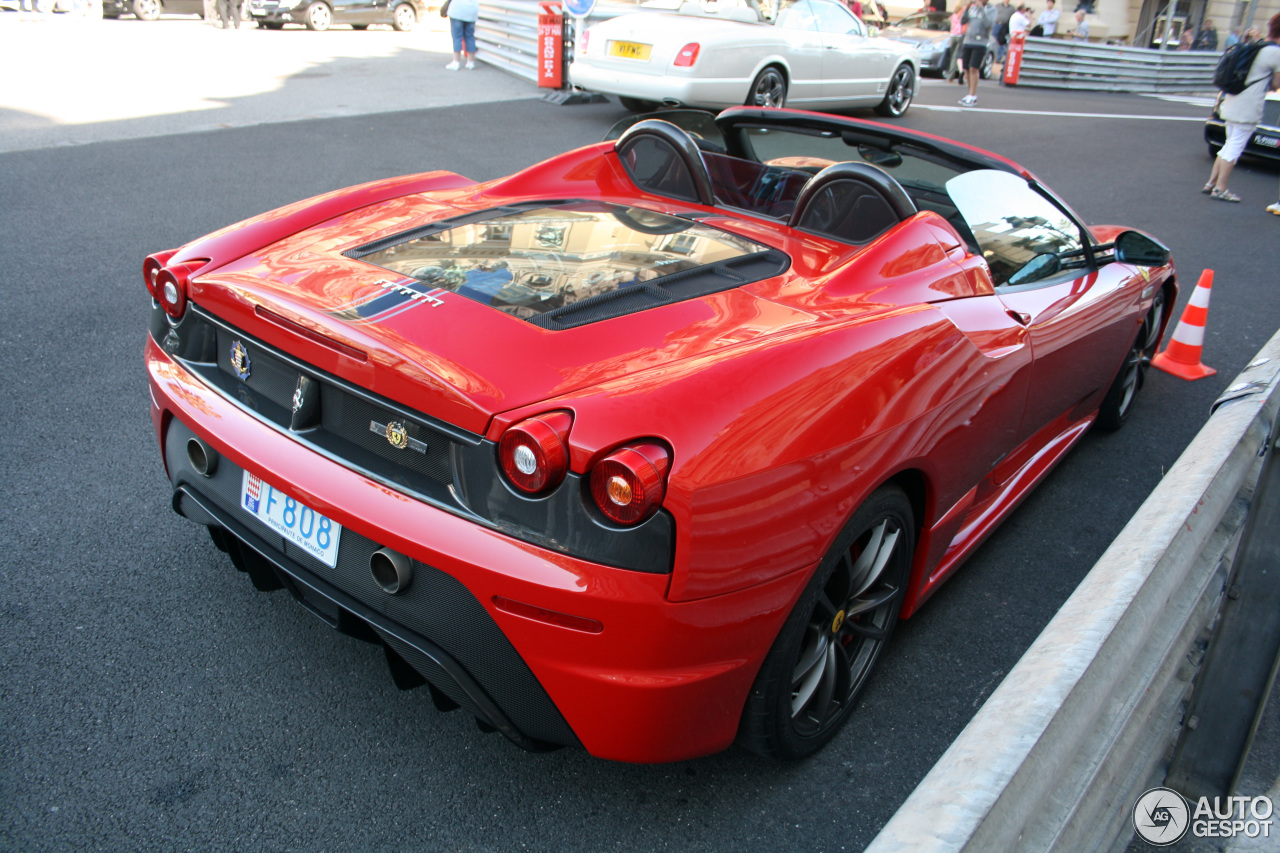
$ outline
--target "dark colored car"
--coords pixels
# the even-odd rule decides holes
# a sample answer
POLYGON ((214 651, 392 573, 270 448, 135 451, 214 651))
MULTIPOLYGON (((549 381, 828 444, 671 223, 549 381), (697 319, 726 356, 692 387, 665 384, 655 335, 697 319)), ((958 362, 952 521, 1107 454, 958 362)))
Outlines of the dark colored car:
MULTIPOLYGON (((142 272, 151 307, 145 347, 151 415, 176 511, 201 525, 259 589, 284 588, 332 627, 380 643, 400 687, 427 686, 438 708, 460 708, 524 746, 577 745, 602 758, 638 762, 677 761, 741 745, 786 760, 815 752, 841 729, 897 624, 921 606, 1092 426, 1117 430, 1129 416, 1178 291, 1169 251, 1149 237, 1118 225, 1087 225, 1026 169, 993 153, 889 125, 786 109, 737 107, 718 115, 694 110, 628 122, 614 139, 569 151, 505 178, 479 183, 445 170, 387 179, 297 203, 146 258, 142 272)), ((1042 534, 1070 539, 1070 524, 1042 534)), ((391 736, 413 737, 412 721, 391 736)))
MULTIPOLYGON (((903 42, 917 47, 920 58, 920 70, 922 75, 944 75, 950 66, 951 57, 950 44, 950 14, 945 12, 923 11, 903 18, 880 31, 881 37, 903 42)), ((980 72, 983 79, 990 78, 997 48, 997 44, 993 36, 989 41, 980 72)))
POLYGON ((332 24, 349 24, 355 29, 364 29, 373 24, 389 24, 399 31, 411 31, 426 14, 426 7, 422 0, 251 0, 248 5, 248 16, 265 29, 281 29, 288 23, 304 24, 308 29, 319 31, 327 30, 332 24))
MULTIPOLYGON (((1262 119, 1246 145, 1245 154, 1280 162, 1280 92, 1271 92, 1267 94, 1262 119)), ((1225 143, 1225 124, 1219 115, 1216 103, 1213 112, 1205 124, 1204 135, 1211 156, 1215 156, 1225 143)))
POLYGON ((112 19, 131 13, 140 20, 151 21, 158 19, 162 13, 204 15, 204 0, 103 0, 103 18, 112 19))

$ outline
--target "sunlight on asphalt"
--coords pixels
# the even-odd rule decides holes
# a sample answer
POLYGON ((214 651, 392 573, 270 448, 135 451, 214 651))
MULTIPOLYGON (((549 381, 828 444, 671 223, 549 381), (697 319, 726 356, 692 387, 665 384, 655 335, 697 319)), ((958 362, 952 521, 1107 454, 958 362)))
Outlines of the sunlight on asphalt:
POLYGON ((422 62, 434 65, 439 57, 451 51, 448 33, 426 23, 406 34, 389 29, 272 32, 254 29, 224 31, 191 18, 163 18, 157 21, 84 21, 60 15, 51 20, 36 20, 5 12, 0 17, 0 108, 38 116, 64 126, 223 108, 229 100, 278 91, 293 77, 328 77, 338 69, 352 75, 368 75, 369 61, 414 52, 423 53, 422 62), (174 34, 181 28, 181 49, 167 48, 166 37, 174 34))

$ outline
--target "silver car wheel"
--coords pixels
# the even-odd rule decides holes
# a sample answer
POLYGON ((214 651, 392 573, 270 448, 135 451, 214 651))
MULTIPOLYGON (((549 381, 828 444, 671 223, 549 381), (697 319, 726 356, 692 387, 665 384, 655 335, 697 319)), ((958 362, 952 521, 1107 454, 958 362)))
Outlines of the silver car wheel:
POLYGON ((914 96, 915 75, 911 67, 904 63, 896 69, 889 82, 884 99, 876 108, 878 114, 889 117, 900 117, 905 113, 911 104, 914 96))
POLYGON ((416 26, 417 20, 417 15, 413 6, 408 3, 402 3, 395 7, 393 17, 393 26, 397 31, 406 32, 411 31, 416 26))
POLYGON ((306 12, 305 21, 307 28, 316 31, 323 31, 329 28, 332 22, 332 13, 329 7, 323 2, 315 2, 310 5, 306 12))
POLYGON ((778 68, 771 66, 766 68, 754 79, 745 105, 751 106, 779 108, 785 106, 787 91, 787 84, 784 75, 778 68))

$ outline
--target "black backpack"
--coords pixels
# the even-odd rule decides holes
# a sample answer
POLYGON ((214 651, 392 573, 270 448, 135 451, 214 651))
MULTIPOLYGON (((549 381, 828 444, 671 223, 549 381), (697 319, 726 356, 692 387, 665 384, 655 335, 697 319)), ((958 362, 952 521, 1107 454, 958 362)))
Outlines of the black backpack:
POLYGON ((1246 44, 1240 42, 1228 48, 1221 57, 1214 73, 1213 82, 1216 87, 1228 94, 1239 95, 1251 84, 1259 81, 1248 81, 1247 76, 1259 51, 1269 43, 1258 41, 1246 44))

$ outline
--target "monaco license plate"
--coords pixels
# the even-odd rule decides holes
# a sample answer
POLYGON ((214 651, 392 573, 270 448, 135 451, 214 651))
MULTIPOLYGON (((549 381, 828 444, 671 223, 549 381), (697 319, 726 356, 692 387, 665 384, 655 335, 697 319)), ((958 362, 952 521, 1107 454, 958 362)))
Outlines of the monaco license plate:
POLYGON ((1253 142, 1258 145, 1270 148, 1280 148, 1280 139, 1260 134, 1254 134, 1253 142))
POLYGON ((646 61, 650 58, 651 45, 624 41, 609 41, 609 56, 646 61))
POLYGON ((335 567, 341 530, 341 526, 250 473, 244 470, 242 481, 241 507, 251 515, 329 567, 335 567))

